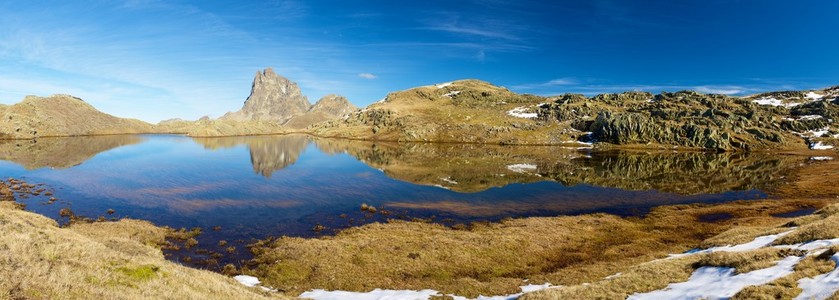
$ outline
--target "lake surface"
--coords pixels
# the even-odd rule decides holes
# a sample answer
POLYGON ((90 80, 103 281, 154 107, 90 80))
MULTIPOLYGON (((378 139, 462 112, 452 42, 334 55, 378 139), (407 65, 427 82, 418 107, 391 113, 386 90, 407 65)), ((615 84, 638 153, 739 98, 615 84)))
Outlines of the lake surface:
POLYGON ((59 201, 47 205, 47 195, 19 199, 28 209, 67 222, 58 212, 65 207, 82 216, 130 217, 176 228, 203 227, 198 246, 191 252, 169 253, 174 260, 196 255, 197 248, 224 253, 217 241, 224 240, 239 248, 236 254, 217 259, 222 264, 248 258, 246 243, 273 236, 311 236, 334 233, 337 229, 393 218, 409 219, 420 218, 449 225, 479 221, 493 221, 508 217, 545 216, 605 212, 626 216, 641 216, 653 207, 666 204, 719 202, 740 199, 766 198, 765 190, 783 181, 782 176, 805 161, 806 157, 740 154, 645 152, 593 152, 588 150, 553 147, 444 144, 403 144, 315 138, 303 135, 211 138, 193 138, 169 135, 132 135, 95 137, 47 138, 34 141, 0 141, 0 176, 22 178, 30 183, 44 183, 59 201), (360 210, 362 203, 378 208, 375 214, 360 210))

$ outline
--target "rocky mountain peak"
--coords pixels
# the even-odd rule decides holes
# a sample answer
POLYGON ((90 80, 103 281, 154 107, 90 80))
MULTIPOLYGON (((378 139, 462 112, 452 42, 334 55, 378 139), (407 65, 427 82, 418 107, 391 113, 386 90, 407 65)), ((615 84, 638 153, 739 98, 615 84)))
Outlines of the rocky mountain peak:
POLYGON ((320 99, 314 104, 310 110, 312 112, 321 112, 334 117, 338 117, 346 115, 358 109, 351 103, 346 97, 334 94, 330 94, 325 96, 320 99))
POLYGON ((246 120, 273 121, 280 123, 284 123, 294 116, 300 114, 307 112, 311 106, 306 96, 304 96, 296 83, 282 76, 276 74, 271 67, 262 71, 258 71, 255 76, 253 82, 251 92, 240 111, 225 114, 221 119, 246 120))

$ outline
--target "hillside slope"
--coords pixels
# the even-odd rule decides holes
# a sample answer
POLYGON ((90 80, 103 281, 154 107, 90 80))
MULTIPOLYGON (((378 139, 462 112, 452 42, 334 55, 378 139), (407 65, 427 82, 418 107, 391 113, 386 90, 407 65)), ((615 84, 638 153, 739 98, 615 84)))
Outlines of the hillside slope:
POLYGON ((20 103, 0 108, 0 139, 29 139, 38 137, 96 135, 130 133, 147 133, 155 131, 153 125, 137 120, 120 118, 100 112, 89 104, 78 98, 67 95, 54 95, 47 97, 27 96, 20 103))
MULTIPOLYGON (((12 208, 11 201, 2 201, 0 205, 0 276, 0 299, 249 299, 289 299, 281 295, 243 286, 231 278, 204 270, 193 269, 165 260, 161 251, 153 246, 163 242, 165 230, 144 221, 130 220, 74 225, 68 228, 59 228, 54 221, 46 217, 12 208)), ((0 190, 6 186, 0 183, 0 190)))
POLYGON ((383 100, 340 120, 332 120, 310 127, 316 135, 392 141, 467 142, 509 144, 565 144, 587 147, 591 142, 597 147, 679 148, 729 151, 830 149, 838 145, 839 131, 839 88, 811 91, 769 93, 746 97, 734 97, 685 91, 654 95, 643 92, 599 95, 592 97, 574 94, 551 97, 518 94, 479 80, 463 80, 391 93, 383 100))

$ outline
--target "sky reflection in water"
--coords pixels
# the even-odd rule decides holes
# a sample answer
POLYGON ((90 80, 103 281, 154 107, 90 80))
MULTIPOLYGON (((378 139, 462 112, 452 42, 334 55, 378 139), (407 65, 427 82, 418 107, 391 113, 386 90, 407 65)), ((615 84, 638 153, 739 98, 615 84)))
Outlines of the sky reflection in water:
POLYGON ((244 243, 269 236, 311 236, 313 225, 321 224, 332 230, 362 223, 400 217, 420 217, 451 224, 508 217, 608 212, 623 215, 640 215, 657 205, 679 203, 710 202, 767 197, 760 190, 777 183, 785 172, 800 162, 798 158, 763 155, 690 153, 591 153, 551 147, 516 147, 440 144, 395 144, 312 138, 304 135, 218 138, 195 138, 160 135, 40 139, 36 141, 0 141, 0 174, 50 186, 61 201, 47 206, 41 198, 25 200, 29 209, 60 220, 57 210, 68 206, 77 214, 95 218, 114 208, 116 217, 138 218, 173 227, 204 227, 206 233, 199 239, 209 243, 222 239, 244 243), (391 212, 387 215, 365 216, 358 208, 363 202, 391 212), (221 225, 219 232, 205 229, 221 225))

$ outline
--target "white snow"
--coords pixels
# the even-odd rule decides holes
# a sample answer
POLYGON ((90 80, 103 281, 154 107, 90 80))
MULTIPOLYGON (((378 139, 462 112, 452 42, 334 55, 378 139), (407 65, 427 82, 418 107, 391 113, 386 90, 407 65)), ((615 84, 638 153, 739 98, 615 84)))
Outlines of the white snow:
POLYGON ((815 100, 819 100, 823 98, 824 96, 813 92, 809 92, 804 96, 807 98, 811 99, 815 101, 815 100))
POLYGON ((686 282, 670 284, 664 289, 642 294, 636 293, 627 298, 635 300, 646 299, 728 299, 747 286, 764 284, 792 273, 795 265, 800 261, 801 257, 791 256, 783 259, 775 266, 746 273, 734 274, 735 268, 719 267, 702 267, 696 270, 686 282))
POLYGON ((835 146, 823 144, 822 142, 814 142, 816 143, 812 143, 810 147, 813 150, 827 150, 835 148, 833 147, 835 146))
POLYGON ((720 251, 735 252, 741 252, 755 250, 769 245, 777 239, 794 231, 792 230, 791 230, 777 234, 762 236, 757 237, 750 242, 733 246, 729 245, 725 246, 713 247, 707 249, 697 250, 692 250, 684 253, 676 254, 671 254, 668 258, 674 258, 683 257, 689 255, 711 253, 720 251))
MULTIPOLYGON (((342 300, 346 299, 363 300, 426 300, 433 296, 443 296, 439 291, 429 289, 417 291, 413 290, 386 290, 378 289, 368 292, 327 291, 318 289, 302 293, 299 298, 308 298, 316 300, 342 300)), ((552 286, 549 282, 541 285, 536 285, 532 284, 524 286, 520 286, 521 292, 516 294, 496 296, 479 296, 474 300, 515 300, 524 293, 536 291, 548 288, 552 286)), ((456 300, 469 300, 470 298, 454 295, 447 295, 456 300)))
POLYGON ((771 97, 763 97, 752 101, 754 102, 761 105, 781 106, 785 106, 790 107, 798 105, 793 103, 785 105, 781 100, 771 97))
POLYGON ((439 295, 439 292, 430 289, 418 291, 410 290, 385 290, 377 289, 367 292, 329 291, 318 289, 305 292, 298 296, 301 298, 308 298, 316 300, 343 300, 347 299, 364 300, 426 300, 432 296, 439 295))
POLYGON ((236 280, 242 284, 249 287, 254 287, 260 284, 260 280, 256 277, 247 275, 238 275, 233 277, 236 280))
POLYGON ((452 97, 457 95, 461 93, 461 91, 452 91, 443 95, 445 97, 452 98, 452 97))
POLYGON ((382 103, 386 102, 387 98, 388 97, 385 97, 375 103, 382 103))
POLYGON ((811 157, 808 159, 815 161, 824 161, 833 160, 833 157, 825 156, 813 156, 815 157, 811 157))
POLYGON ((508 115, 521 118, 526 118, 530 119, 537 118, 539 114, 535 113, 525 113, 527 107, 517 107, 507 112, 508 115))
POLYGON ((519 173, 527 173, 531 171, 535 171, 537 168, 537 166, 533 164, 514 164, 512 165, 507 165, 507 169, 514 172, 519 173))
POLYGON ((435 187, 441 188, 443 189, 450 190, 450 188, 437 184, 433 185, 435 187))
MULTIPOLYGON (((816 276, 812 278, 803 278, 798 281, 798 286, 803 290, 794 300, 815 299, 826 299, 831 296, 836 292, 839 291, 839 267, 837 267, 837 268, 830 272, 816 276)), ((839 266, 839 258, 839 254, 835 254, 830 258, 839 266)))
POLYGON ((451 184, 457 185, 459 183, 456 181, 451 179, 451 177, 446 177, 444 178, 440 178, 440 180, 448 183, 451 184))
POLYGON ((833 246, 839 244, 839 239, 831 239, 829 240, 818 240, 800 244, 792 245, 782 245, 777 247, 789 247, 795 249, 808 251, 812 251, 817 249, 821 249, 833 246))
POLYGON ((825 135, 829 133, 829 127, 824 127, 824 128, 817 130, 811 130, 803 133, 803 135, 808 135, 814 137, 820 137, 825 135))
POLYGON ((436 88, 441 89, 449 86, 453 84, 453 82, 448 82, 444 83, 436 84, 435 87, 438 87, 436 88))
POLYGON ((806 116, 801 116, 797 119, 802 120, 806 120, 817 119, 824 118, 820 115, 804 115, 806 116))

